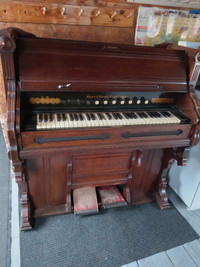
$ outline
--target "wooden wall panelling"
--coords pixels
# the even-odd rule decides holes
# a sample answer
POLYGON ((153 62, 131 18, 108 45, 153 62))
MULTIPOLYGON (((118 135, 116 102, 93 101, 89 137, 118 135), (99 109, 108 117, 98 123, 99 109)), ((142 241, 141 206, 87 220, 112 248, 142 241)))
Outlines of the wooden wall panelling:
POLYGON ((38 37, 52 38, 65 39, 77 40, 97 42, 111 43, 128 44, 133 44, 134 36, 134 30, 131 28, 112 27, 94 26, 78 26, 74 25, 44 24, 21 23, 0 22, 0 29, 11 27, 16 27, 20 28, 25 31, 30 32, 34 34, 38 37))
POLYGON ((47 4, 18 4, 2 3, 0 6, 0 21, 14 22, 43 23, 64 24, 87 25, 104 26, 108 26, 133 27, 134 9, 127 8, 111 7, 81 6, 69 5, 47 4))

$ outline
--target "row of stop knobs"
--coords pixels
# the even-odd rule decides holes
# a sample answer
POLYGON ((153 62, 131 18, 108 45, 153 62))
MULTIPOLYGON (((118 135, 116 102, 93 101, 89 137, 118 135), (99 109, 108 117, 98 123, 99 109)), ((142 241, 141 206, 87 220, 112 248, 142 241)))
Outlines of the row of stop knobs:
POLYGON ((96 105, 106 105, 110 104, 114 105, 118 104, 122 105, 127 104, 131 105, 134 104, 148 104, 149 102, 149 100, 148 100, 143 97, 139 99, 135 97, 133 99, 131 98, 117 98, 101 99, 94 99, 86 100, 86 104, 89 105, 91 104, 96 105))

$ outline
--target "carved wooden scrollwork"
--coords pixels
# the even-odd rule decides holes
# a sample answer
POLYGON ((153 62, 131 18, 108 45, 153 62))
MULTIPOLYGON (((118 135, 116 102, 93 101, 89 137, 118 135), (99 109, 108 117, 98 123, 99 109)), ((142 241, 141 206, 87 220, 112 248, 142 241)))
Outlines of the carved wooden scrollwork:
POLYGON ((18 144, 16 134, 16 98, 16 86, 15 69, 14 64, 13 53, 16 47, 15 42, 17 38, 21 36, 26 37, 34 37, 34 35, 30 34, 18 29, 12 28, 0 30, 0 50, 4 77, 5 87, 5 91, 7 106, 7 133, 9 144, 9 150, 8 154, 10 159, 12 162, 13 170, 15 174, 15 179, 18 184, 19 190, 21 209, 21 229, 31 229, 30 216, 30 205, 29 200, 27 182, 26 184, 23 168, 23 163, 19 157, 18 144))
MULTIPOLYGON (((30 207, 30 203, 28 191, 28 187, 24 177, 23 178, 23 182, 18 183, 19 189, 20 202, 21 218, 21 225, 20 223, 21 230, 27 230, 32 229, 32 221, 30 207)), ((24 176, 24 173, 23 175, 24 176)))
POLYGON ((19 29, 19 28, 10 27, 10 28, 0 30, 0 52, 3 53, 13 53, 16 47, 15 41, 20 37, 29 38, 34 38, 36 37, 32 34, 31 34, 19 29))
POLYGON ((160 174, 159 173, 160 180, 158 184, 157 188, 155 192, 155 197, 158 204, 161 209, 166 209, 170 207, 168 200, 167 191, 166 193, 167 183, 166 178, 171 167, 173 160, 174 162, 174 157, 173 153, 171 149, 165 149, 164 152, 163 162, 161 167, 160 174))
POLYGON ((174 160, 176 160, 178 165, 180 166, 184 166, 186 165, 190 149, 189 147, 183 147, 185 148, 168 149, 164 151, 163 163, 160 171, 159 178, 160 176, 160 181, 158 185, 157 189, 155 192, 155 197, 157 202, 161 209, 165 209, 170 207, 168 200, 166 189, 167 185, 167 183, 166 179, 169 171, 174 160))
POLYGON ((178 165, 180 166, 184 166, 186 165, 189 154, 190 148, 188 147, 184 147, 186 148, 177 148, 173 150, 174 159, 176 160, 178 165))

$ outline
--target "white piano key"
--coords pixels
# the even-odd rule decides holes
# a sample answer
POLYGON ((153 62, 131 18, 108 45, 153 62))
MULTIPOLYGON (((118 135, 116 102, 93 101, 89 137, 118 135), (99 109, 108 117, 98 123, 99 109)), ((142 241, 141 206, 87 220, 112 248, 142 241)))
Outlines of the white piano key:
POLYGON ((147 111, 147 115, 149 115, 149 118, 150 117, 153 124, 162 124, 162 119, 158 117, 152 117, 150 113, 148 114, 148 113, 147 111))
POLYGON ((67 120, 67 128, 73 128, 73 126, 74 128, 73 123, 70 119, 70 115, 66 113, 65 113, 67 120))
POLYGON ((181 120, 174 115, 173 114, 173 113, 169 111, 167 112, 171 114, 173 123, 177 123, 178 124, 179 123, 180 125, 181 120))
POLYGON ((140 118, 140 116, 136 113, 138 112, 134 112, 134 113, 137 117, 135 120, 133 117, 132 121, 133 119, 134 125, 145 125, 146 123, 144 119, 140 118))
MULTIPOLYGON (((98 121, 95 113, 92 113, 95 119, 96 120, 92 120, 92 123, 93 127, 98 127, 99 126, 99 122, 98 121)), ((91 113, 90 112, 90 114, 91 114, 91 113)))
POLYGON ((129 125, 129 118, 128 120, 122 112, 119 112, 123 119, 122 120, 122 125, 129 125))
POLYGON ((60 123, 59 121, 60 125, 60 128, 65 128, 65 121, 63 121, 62 115, 63 114, 59 113, 60 117, 60 123))
POLYGON ((147 116, 146 120, 146 124, 152 125, 157 124, 157 120, 156 122, 153 118, 152 119, 146 111, 145 113, 147 116))
POLYGON ((81 114, 83 118, 82 122, 81 120, 82 127, 87 127, 87 121, 84 113, 81 113, 81 114))
POLYGON ((169 117, 165 117, 164 114, 163 116, 161 112, 157 112, 162 116, 162 124, 171 124, 172 122, 171 118, 169 117))
POLYGON ((97 113, 94 114, 96 119, 98 123, 98 126, 101 126, 102 128, 103 124, 101 120, 100 120, 97 113))
POLYGON ((37 125, 36 123, 36 129, 38 129, 38 130, 42 128, 41 125, 41 121, 40 123, 39 118, 40 114, 37 114, 36 117, 36 121, 37 125))
MULTIPOLYGON (((90 116, 90 121, 88 118, 86 114, 84 114, 84 115, 86 122, 86 127, 92 127, 91 118, 90 116)), ((87 114, 89 115, 88 112, 87 114)))
POLYGON ((61 129, 59 128, 61 128, 60 123, 57 119, 57 113, 56 113, 54 114, 53 115, 53 122, 54 120, 55 128, 61 129))
POLYGON ((46 122, 44 120, 44 114, 42 114, 42 120, 41 125, 41 129, 44 129, 42 130, 46 129, 46 122))
POLYGON ((47 118, 46 127, 46 129, 51 129, 50 118, 50 114, 46 114, 47 118))

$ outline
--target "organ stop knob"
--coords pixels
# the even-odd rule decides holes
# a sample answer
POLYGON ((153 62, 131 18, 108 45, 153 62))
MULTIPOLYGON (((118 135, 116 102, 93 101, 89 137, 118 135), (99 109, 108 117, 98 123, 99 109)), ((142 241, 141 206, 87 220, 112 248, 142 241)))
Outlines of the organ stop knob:
POLYGON ((108 103, 108 100, 106 99, 104 99, 102 103, 105 105, 109 104, 108 103))
POLYGON ((133 102, 133 100, 129 98, 127 98, 125 99, 128 104, 132 104, 133 102))
POLYGON ((111 104, 115 105, 117 102, 117 100, 115 99, 111 99, 111 104))
POLYGON ((119 103, 122 105, 126 104, 125 103, 125 100, 122 98, 118 98, 119 103))
POLYGON ((94 103, 95 105, 99 105, 100 103, 100 101, 96 99, 95 98, 94 103))

